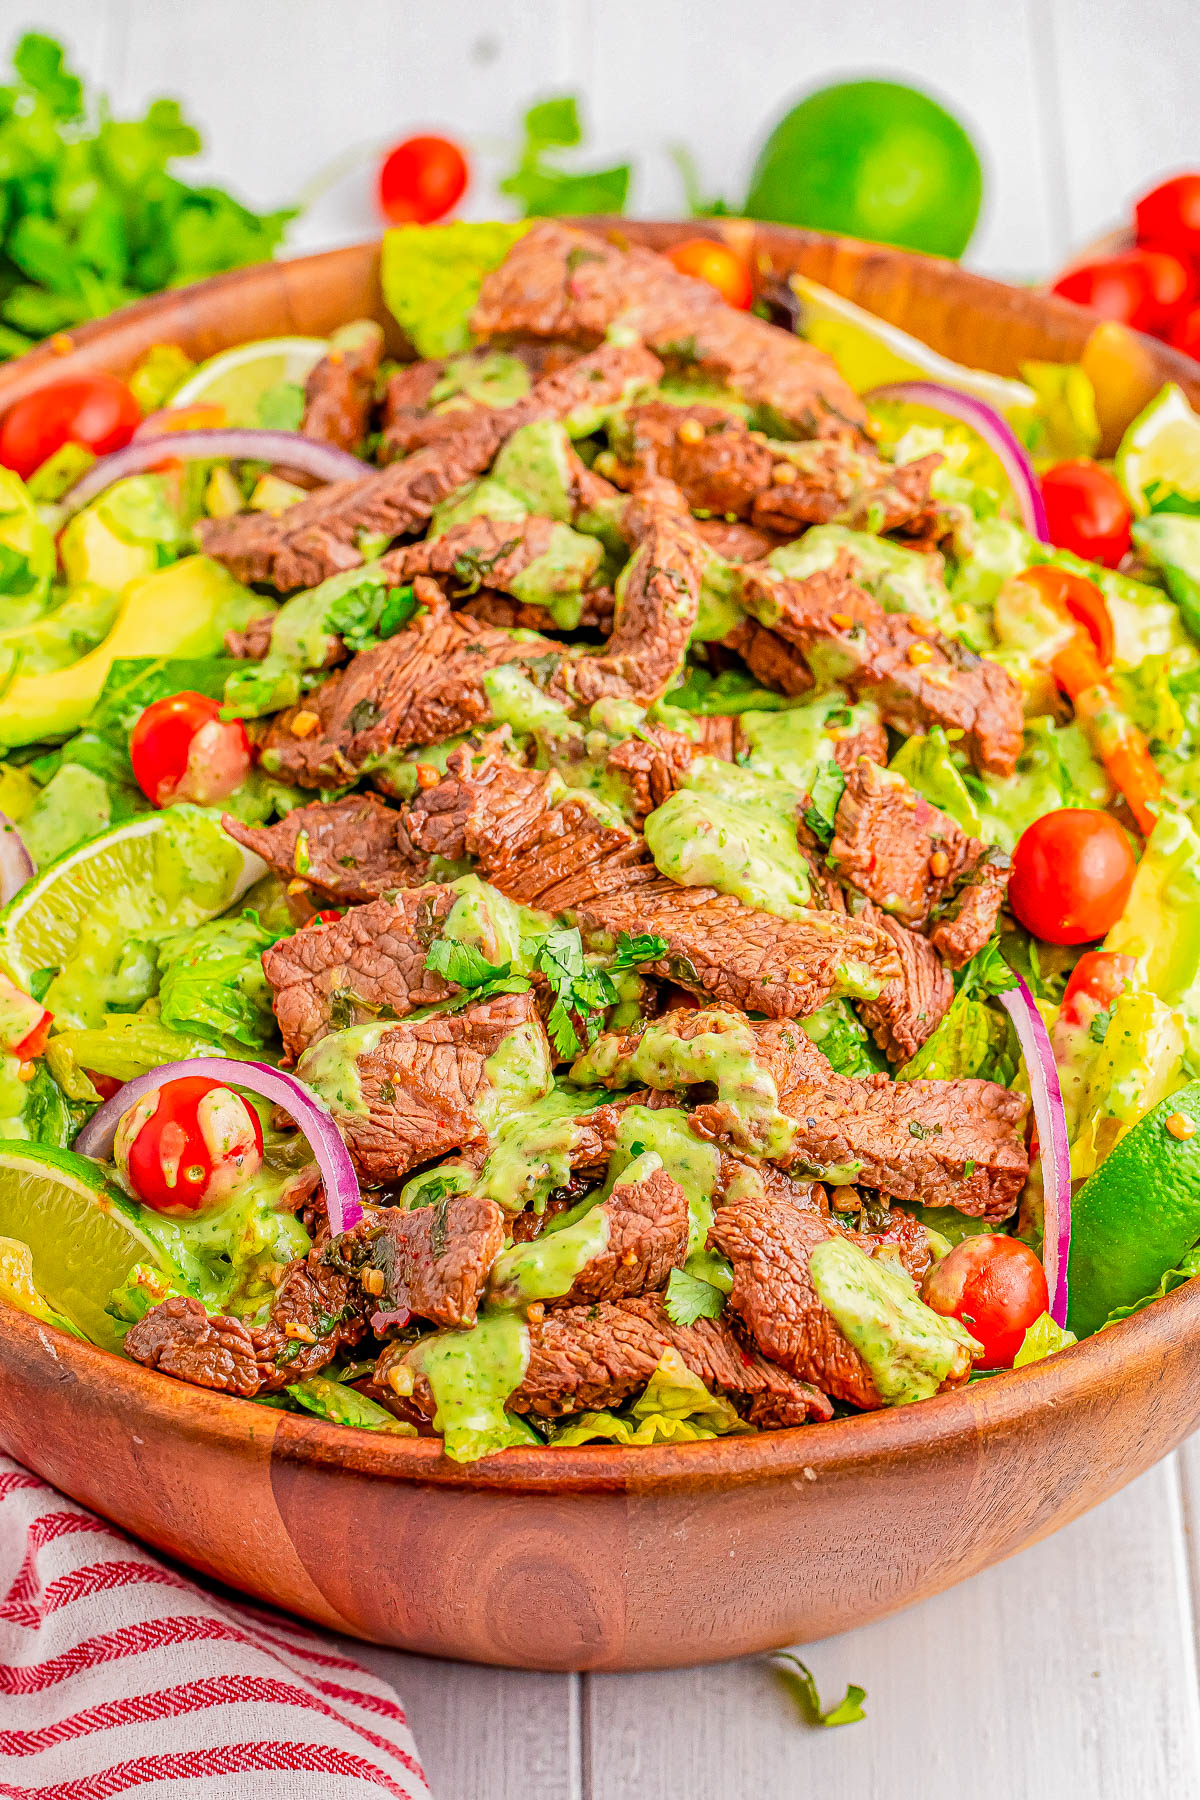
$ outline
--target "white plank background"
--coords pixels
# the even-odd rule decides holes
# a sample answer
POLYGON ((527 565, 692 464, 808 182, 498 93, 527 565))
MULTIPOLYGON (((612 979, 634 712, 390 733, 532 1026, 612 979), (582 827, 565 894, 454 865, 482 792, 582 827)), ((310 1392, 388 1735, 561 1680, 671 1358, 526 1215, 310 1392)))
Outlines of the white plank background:
MULTIPOLYGON (((470 211, 488 216, 522 108, 535 97, 573 89, 582 97, 594 157, 636 156, 635 211, 671 215, 682 203, 668 145, 689 143, 708 192, 743 193, 753 147, 796 92, 839 75, 899 73, 936 91, 968 122, 987 160, 989 198, 969 260, 988 272, 1033 279, 1122 216, 1128 201, 1160 174, 1200 161, 1196 89, 1200 12, 1191 0, 572 0, 0 0, 5 37, 30 24, 62 34, 119 111, 167 91, 180 96, 207 136, 201 170, 259 205, 283 204, 343 159, 343 168, 293 233, 296 249, 322 248, 372 233, 371 154, 417 127, 447 128, 471 145, 478 173, 470 211)), ((763 1661, 640 1676, 530 1676, 368 1651, 405 1700, 438 1800, 827 1800, 1193 1800, 1200 1795, 1200 1721, 1195 1594, 1200 1593, 1200 1447, 1194 1444, 1059 1536, 919 1609, 805 1651, 827 1698, 853 1680, 868 1688, 867 1722, 835 1731, 807 1730, 763 1661)))

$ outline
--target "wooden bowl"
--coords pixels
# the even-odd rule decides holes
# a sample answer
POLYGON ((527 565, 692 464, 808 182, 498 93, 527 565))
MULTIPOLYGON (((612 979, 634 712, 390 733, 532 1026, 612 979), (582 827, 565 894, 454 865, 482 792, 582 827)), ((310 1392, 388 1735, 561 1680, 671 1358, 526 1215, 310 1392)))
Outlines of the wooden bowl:
MULTIPOLYGON (((641 1449, 514 1450, 465 1468, 443 1459, 438 1442, 360 1433, 191 1388, 0 1307, 0 1445, 62 1490, 189 1566, 328 1627, 410 1650, 527 1668, 615 1670, 713 1660, 826 1636, 930 1595, 1035 1541, 1117 1490, 1171 1449, 1200 1422, 1200 1283, 1190 1283, 1149 1309, 1052 1360, 911 1407, 759 1436, 641 1449)), ((1092 322, 1069 304, 972 277, 953 265, 843 240, 731 221, 712 227, 778 273, 799 268, 964 361, 1014 374, 1021 359, 1077 357, 1092 322)), ((252 336, 323 332, 352 317, 382 312, 374 244, 239 272, 137 304, 0 370, 0 410, 19 394, 80 366, 126 372, 151 343, 173 340, 197 357, 252 336)), ((1177 379, 1200 401, 1195 365, 1146 339, 1159 379, 1177 379)), ((662 247, 698 226, 618 222, 627 237, 662 247)))

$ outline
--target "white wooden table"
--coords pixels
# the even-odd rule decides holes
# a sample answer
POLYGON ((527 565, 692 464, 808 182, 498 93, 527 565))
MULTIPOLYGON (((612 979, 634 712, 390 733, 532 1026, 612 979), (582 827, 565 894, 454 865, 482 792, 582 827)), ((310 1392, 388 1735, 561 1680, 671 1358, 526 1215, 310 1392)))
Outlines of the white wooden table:
MULTIPOLYGON (((755 144, 797 91, 839 75, 895 72, 939 92, 971 126, 989 167, 986 214, 968 260, 987 271, 1026 279, 1050 271, 1068 250, 1107 227, 1155 176, 1200 160, 1196 77, 1200 14, 1190 0, 712 0, 88 0, 0 0, 5 36, 30 23, 61 33, 119 110, 176 92, 207 136, 202 169, 260 206, 285 203, 351 147, 363 150, 295 230, 296 248, 318 248, 372 234, 370 151, 421 126, 449 129, 472 144, 479 176, 470 211, 488 216, 522 108, 534 97, 575 90, 582 98, 592 157, 636 156, 635 211, 669 216, 682 208, 667 145, 689 143, 707 191, 741 195, 755 144)), ((1200 1741, 1194 1595, 1200 1567, 1200 1444, 1186 1450, 1050 1541, 915 1610, 806 1651, 827 1702, 853 1680, 868 1689, 866 1722, 830 1732, 803 1727, 785 1690, 760 1660, 652 1676, 530 1676, 368 1651, 403 1697, 439 1800, 864 1800, 1185 1800, 1200 1795, 1200 1741)))

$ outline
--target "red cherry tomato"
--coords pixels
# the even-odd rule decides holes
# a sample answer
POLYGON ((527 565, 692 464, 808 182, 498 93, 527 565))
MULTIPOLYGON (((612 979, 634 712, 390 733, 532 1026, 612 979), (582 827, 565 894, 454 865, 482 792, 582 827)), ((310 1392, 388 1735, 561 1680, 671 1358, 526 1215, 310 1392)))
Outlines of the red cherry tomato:
POLYGON ((1200 173, 1185 172, 1163 182, 1141 198, 1135 208, 1136 229, 1139 243, 1165 247, 1184 256, 1200 253, 1200 173))
POLYGON ((1132 978, 1136 969, 1135 959, 1131 956, 1100 950, 1085 952, 1076 964, 1067 983, 1058 1017, 1066 1024, 1081 1024, 1086 1016, 1094 1016, 1095 1012, 1110 1007, 1120 995, 1127 980, 1132 978))
POLYGON ((1169 335, 1168 340, 1173 347, 1196 360, 1200 360, 1200 306, 1193 306, 1184 311, 1173 323, 1169 335))
POLYGON ((468 185, 469 167, 462 150, 452 141, 436 135, 418 135, 404 141, 391 150, 380 167, 378 182, 378 203, 388 222, 428 224, 447 215, 460 200, 468 185))
POLYGON ((1040 478, 1052 543, 1090 561, 1115 568, 1130 548, 1131 509, 1115 477, 1095 463, 1082 459, 1056 464, 1040 478))
POLYGON ((139 1200, 160 1213, 184 1217, 216 1207, 229 1199, 242 1181, 256 1174, 262 1164, 263 1138, 258 1115, 241 1096, 213 1079, 195 1075, 173 1079, 135 1104, 118 1123, 113 1157, 139 1200))
POLYGON ((1131 251, 1069 269, 1052 284, 1053 292, 1108 319, 1124 323, 1136 329, 1143 329, 1155 311, 1153 292, 1148 272, 1139 253, 1131 251))
POLYGON ((71 377, 50 384, 18 400, 0 420, 0 463, 26 479, 66 442, 78 442, 101 457, 127 444, 141 419, 141 411, 128 387, 111 374, 96 372, 71 377))
POLYGON ((1145 248, 1133 253, 1140 257, 1148 282, 1153 310, 1144 328, 1160 333, 1193 297, 1196 283, 1192 267, 1179 256, 1168 250, 1145 248))
POLYGON ((181 800, 209 806, 229 797, 250 772, 251 760, 249 740, 241 720, 221 721, 219 702, 194 691, 183 691, 150 704, 135 722, 130 739, 130 757, 137 783, 157 807, 181 800))
POLYGON ((1082 944, 1103 937, 1123 911, 1135 873, 1135 859, 1125 832, 1106 812, 1087 808, 1064 808, 1045 815, 1026 829, 1015 846, 1007 900, 1019 922, 1037 938, 1058 945, 1082 944))
POLYGON ((725 245, 706 238, 698 237, 679 243, 667 251, 668 258, 681 273, 706 282, 715 289, 730 306, 743 310, 749 309, 753 300, 753 285, 749 269, 743 259, 725 245))
POLYGON ((1105 667, 1111 666, 1115 645, 1115 634, 1105 598, 1098 587, 1087 578, 1049 564, 1038 564, 1024 570, 1017 579, 1036 587, 1051 606, 1065 612, 1088 632, 1100 663, 1105 667))
POLYGON ((1029 1327, 1049 1308, 1048 1290, 1043 1265, 1029 1246, 1014 1237, 979 1235, 965 1238, 926 1274, 921 1296, 933 1311, 959 1320, 983 1347, 980 1368, 1010 1368, 1029 1327))

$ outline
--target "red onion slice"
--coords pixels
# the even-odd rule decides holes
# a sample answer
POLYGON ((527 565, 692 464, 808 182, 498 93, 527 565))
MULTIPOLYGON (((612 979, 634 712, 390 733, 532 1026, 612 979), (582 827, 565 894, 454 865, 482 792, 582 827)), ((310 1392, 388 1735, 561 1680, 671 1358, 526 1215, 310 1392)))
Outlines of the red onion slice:
POLYGON ((255 461, 297 469, 324 483, 361 478, 372 467, 345 451, 297 433, 253 428, 223 428, 155 434, 133 441, 92 465, 62 499, 63 517, 69 517, 118 480, 153 468, 168 458, 255 461))
POLYGON ((0 905, 6 905, 35 872, 35 865, 15 824, 7 815, 0 813, 0 905))
POLYGON ((1058 1071, 1047 1029, 1026 981, 1015 972, 1017 984, 998 996, 1013 1021, 1029 1077, 1042 1164, 1044 1196, 1043 1241, 1042 1257, 1048 1286, 1051 1316, 1059 1326, 1066 1326, 1068 1293, 1067 1286, 1071 1228, 1071 1168, 1067 1124, 1058 1071))
POLYGON ((1003 466, 1015 494, 1026 530, 1043 543, 1050 544, 1047 518, 1039 483, 1026 452, 1009 425, 998 412, 981 400, 942 384, 920 380, 888 384, 874 389, 865 396, 868 403, 893 402, 923 406, 966 423, 987 443, 1003 466))
POLYGON ((146 1094, 151 1093, 178 1076, 202 1076, 219 1081, 222 1085, 246 1089, 285 1109, 308 1141, 322 1176, 331 1234, 336 1235, 356 1225, 363 1211, 358 1181, 345 1144, 325 1104, 300 1080, 260 1062, 221 1057, 203 1057, 167 1064, 129 1082, 99 1108, 75 1139, 74 1150, 105 1161, 111 1158, 117 1126, 124 1113, 146 1094))

